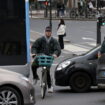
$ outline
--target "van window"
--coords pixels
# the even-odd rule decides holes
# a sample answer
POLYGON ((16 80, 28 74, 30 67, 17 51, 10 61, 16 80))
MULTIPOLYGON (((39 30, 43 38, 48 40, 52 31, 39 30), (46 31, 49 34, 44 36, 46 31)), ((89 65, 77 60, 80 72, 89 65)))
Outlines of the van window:
POLYGON ((25 15, 25 0, 0 0, 0 66, 11 65, 21 65, 26 64, 27 61, 26 52, 27 54, 26 47, 27 49, 26 44, 26 32, 25 15))

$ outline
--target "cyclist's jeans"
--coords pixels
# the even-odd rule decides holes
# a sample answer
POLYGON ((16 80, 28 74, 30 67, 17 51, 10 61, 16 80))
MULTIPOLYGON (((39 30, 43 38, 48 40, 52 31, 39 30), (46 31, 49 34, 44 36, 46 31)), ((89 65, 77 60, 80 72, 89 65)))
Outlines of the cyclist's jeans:
MULTIPOLYGON (((52 87, 51 86, 51 81, 50 70, 50 66, 49 69, 47 72, 47 80, 48 88, 52 87)), ((33 78, 35 79, 35 78, 37 74, 37 70, 39 66, 37 65, 32 65, 33 78)))

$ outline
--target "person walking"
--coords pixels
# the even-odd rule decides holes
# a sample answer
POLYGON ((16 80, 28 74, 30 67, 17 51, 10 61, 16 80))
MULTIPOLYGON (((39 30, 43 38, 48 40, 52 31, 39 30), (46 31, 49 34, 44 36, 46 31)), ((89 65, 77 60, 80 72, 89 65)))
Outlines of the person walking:
POLYGON ((88 2, 88 7, 89 11, 93 12, 91 11, 93 11, 94 7, 91 1, 88 2))
MULTIPOLYGON (((55 58, 58 58, 56 57, 60 56, 61 52, 61 49, 59 44, 57 40, 53 38, 51 34, 52 34, 52 32, 51 27, 47 26, 49 27, 46 27, 45 31, 45 35, 37 39, 33 44, 31 48, 32 57, 34 54, 34 56, 42 53, 46 55, 52 56, 51 55, 55 58)), ((37 59, 35 59, 32 64, 33 79, 39 79, 38 75, 37 74, 37 68, 39 67, 37 61, 37 59)), ((51 82, 50 71, 50 67, 48 73, 47 71, 47 75, 48 79, 47 77, 48 87, 48 92, 53 92, 53 88, 51 82)))
POLYGON ((64 49, 64 43, 63 39, 66 34, 66 33, 65 29, 66 31, 66 26, 64 20, 62 19, 60 19, 60 24, 59 22, 57 30, 58 40, 60 44, 61 49, 64 49))
POLYGON ((65 6, 62 2, 61 4, 60 11, 60 15, 62 18, 65 14, 65 6))
POLYGON ((60 13, 61 4, 59 0, 57 3, 57 7, 56 5, 57 9, 57 17, 59 17, 60 13))

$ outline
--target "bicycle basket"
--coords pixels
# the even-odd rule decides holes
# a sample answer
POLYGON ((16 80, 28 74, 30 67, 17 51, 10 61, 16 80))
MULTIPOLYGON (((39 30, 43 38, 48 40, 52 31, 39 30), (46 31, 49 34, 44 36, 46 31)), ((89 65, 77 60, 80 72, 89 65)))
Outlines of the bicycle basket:
POLYGON ((51 56, 43 55, 39 55, 41 56, 37 56, 37 58, 39 66, 51 66, 53 62, 53 59, 55 59, 51 56))

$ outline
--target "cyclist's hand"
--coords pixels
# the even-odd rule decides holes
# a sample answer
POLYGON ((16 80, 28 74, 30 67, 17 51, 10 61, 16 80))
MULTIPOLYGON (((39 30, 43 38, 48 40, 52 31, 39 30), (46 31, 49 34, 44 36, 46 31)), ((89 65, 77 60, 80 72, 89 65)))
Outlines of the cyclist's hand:
POLYGON ((36 55, 37 54, 31 54, 31 56, 33 59, 36 55))
POLYGON ((55 58, 57 58, 57 55, 55 54, 51 55, 55 58))

